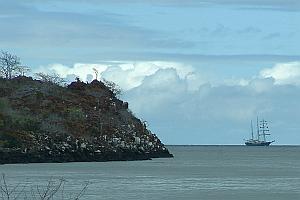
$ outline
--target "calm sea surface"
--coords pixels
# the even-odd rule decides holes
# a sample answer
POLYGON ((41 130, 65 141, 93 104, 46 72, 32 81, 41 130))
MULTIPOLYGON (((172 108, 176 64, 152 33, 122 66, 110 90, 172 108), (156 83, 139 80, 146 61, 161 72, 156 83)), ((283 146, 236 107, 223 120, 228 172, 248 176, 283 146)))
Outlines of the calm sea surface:
POLYGON ((87 180, 89 185, 85 195, 80 199, 101 200, 119 200, 123 199, 134 200, 179 200, 184 199, 197 200, 201 199, 206 200, 214 199, 221 200, 246 200, 251 199, 260 200, 277 200, 300 199, 300 146, 281 146, 259 147, 233 146, 168 146, 169 150, 174 154, 175 158, 157 159, 150 161, 114 162, 98 163, 74 163, 52 164, 32 164, 0 165, 0 173, 5 173, 8 183, 14 185, 20 183, 28 189, 37 185, 45 185, 49 179, 56 180, 62 177, 66 180, 64 191, 66 196, 78 193, 87 180))

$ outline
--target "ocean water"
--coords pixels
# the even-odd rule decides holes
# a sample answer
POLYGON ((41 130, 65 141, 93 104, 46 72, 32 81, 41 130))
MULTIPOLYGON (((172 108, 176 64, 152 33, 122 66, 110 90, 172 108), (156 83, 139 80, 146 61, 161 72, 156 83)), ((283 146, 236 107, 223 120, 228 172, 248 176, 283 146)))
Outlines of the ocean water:
POLYGON ((181 200, 185 199, 192 200, 231 200, 235 199, 240 200, 275 200, 300 199, 300 146, 281 146, 259 147, 233 146, 168 146, 169 150, 174 154, 175 158, 162 158, 149 161, 111 162, 87 163, 30 164, 0 165, 0 173, 5 173, 7 182, 12 186, 18 184, 26 190, 34 190, 38 184, 41 188, 49 180, 57 180, 63 177, 65 181, 64 193, 65 197, 78 193, 86 182, 90 182, 88 187, 81 199, 98 200, 118 200, 122 199, 135 200, 181 200))

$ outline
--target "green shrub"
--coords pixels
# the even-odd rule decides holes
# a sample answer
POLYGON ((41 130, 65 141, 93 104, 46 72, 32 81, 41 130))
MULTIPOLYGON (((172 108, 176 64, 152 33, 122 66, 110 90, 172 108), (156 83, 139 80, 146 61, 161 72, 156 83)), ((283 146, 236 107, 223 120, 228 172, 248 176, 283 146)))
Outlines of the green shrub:
POLYGON ((85 116, 84 111, 83 113, 82 109, 78 108, 71 108, 67 110, 67 112, 68 116, 67 116, 69 121, 81 122, 85 120, 86 117, 85 116))
POLYGON ((4 128, 4 119, 3 121, 0 117, 0 129, 3 128, 4 128))
POLYGON ((8 145, 9 144, 8 141, 4 140, 0 140, 0 147, 6 148, 8 145))
POLYGON ((9 107, 10 109, 10 106, 7 98, 0 98, 0 112, 4 112, 8 110, 9 107))
POLYGON ((63 135, 66 134, 66 131, 64 126, 62 122, 64 121, 63 117, 58 115, 59 114, 51 113, 49 114, 48 114, 43 117, 43 121, 41 122, 40 131, 44 133, 48 133, 55 134, 63 135))
POLYGON ((27 143, 31 141, 31 139, 30 134, 29 134, 25 132, 17 132, 12 131, 8 132, 0 132, 0 142, 1 140, 0 146, 7 148, 11 148, 15 147, 15 148, 23 146, 24 143, 27 143))
MULTIPOLYGON (((31 131, 35 131, 39 130, 41 122, 39 121, 41 121, 38 117, 29 115, 24 113, 24 114, 19 113, 15 112, 11 111, 13 112, 6 113, 8 114, 3 117, 3 123, 2 128, 9 130, 31 131)), ((1 117, 0 120, 1 122, 1 117)), ((0 127, 1 129, 1 124, 0 127)))
POLYGON ((34 131, 38 130, 40 126, 40 122, 37 118, 29 116, 20 115, 13 119, 14 128, 15 127, 17 128, 15 129, 26 131, 34 131))
POLYGON ((19 135, 13 132, 0 132, 0 139, 1 143, 0 147, 1 146, 6 148, 19 147, 22 145, 22 142, 18 136, 19 135))

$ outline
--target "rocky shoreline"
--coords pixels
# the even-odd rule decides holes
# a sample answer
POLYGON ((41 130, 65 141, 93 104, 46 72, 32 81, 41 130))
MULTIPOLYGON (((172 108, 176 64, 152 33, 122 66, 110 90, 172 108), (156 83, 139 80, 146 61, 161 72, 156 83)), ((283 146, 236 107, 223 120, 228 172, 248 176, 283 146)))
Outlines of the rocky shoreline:
POLYGON ((102 153, 94 153, 87 151, 75 152, 56 155, 56 154, 51 155, 47 152, 39 152, 25 153, 18 150, 4 150, 0 151, 0 164, 16 164, 20 163, 24 164, 29 163, 54 163, 77 162, 96 162, 119 161, 125 161, 146 160, 150 160, 153 158, 170 158, 174 156, 167 151, 167 150, 155 152, 145 152, 137 151, 121 150, 115 151, 109 151, 102 153))

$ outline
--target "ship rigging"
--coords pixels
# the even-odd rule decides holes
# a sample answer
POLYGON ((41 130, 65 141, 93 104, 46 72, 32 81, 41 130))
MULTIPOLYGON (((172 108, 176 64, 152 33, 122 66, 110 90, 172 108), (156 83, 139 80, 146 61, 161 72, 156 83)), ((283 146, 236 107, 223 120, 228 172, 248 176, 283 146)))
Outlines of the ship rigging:
POLYGON ((269 130, 268 124, 266 120, 264 120, 264 119, 259 122, 258 117, 257 118, 257 131, 256 138, 254 137, 253 124, 251 119, 251 138, 245 141, 245 145, 248 146, 268 146, 272 143, 276 141, 272 140, 274 141, 267 141, 265 137, 270 135, 269 130))

